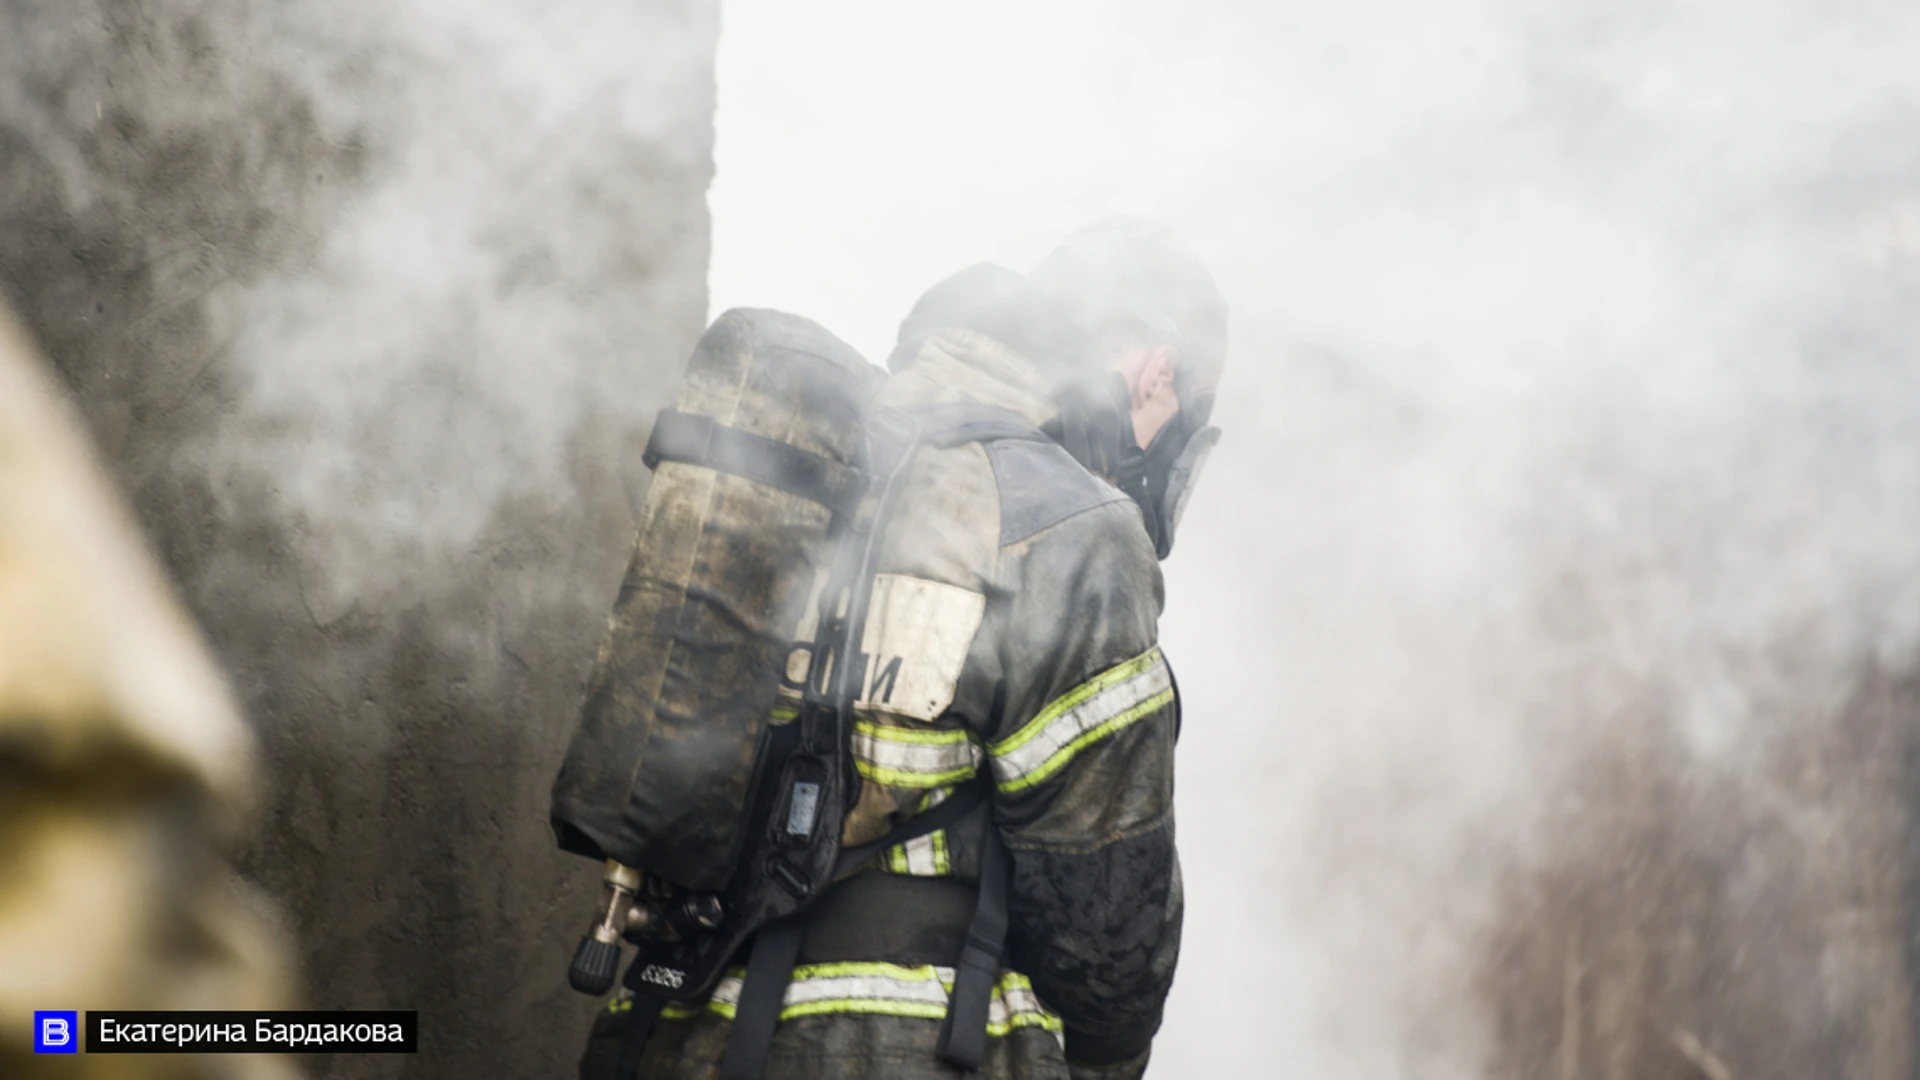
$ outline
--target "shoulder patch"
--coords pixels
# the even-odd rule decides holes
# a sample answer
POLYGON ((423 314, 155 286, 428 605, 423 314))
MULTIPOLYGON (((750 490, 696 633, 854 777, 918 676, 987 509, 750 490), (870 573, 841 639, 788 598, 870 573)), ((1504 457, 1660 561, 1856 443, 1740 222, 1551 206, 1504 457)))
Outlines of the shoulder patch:
POLYGON ((1019 440, 999 440, 984 444, 998 486, 1001 509, 1000 545, 1014 544, 1081 512, 1111 502, 1128 500, 1125 494, 1091 474, 1056 443, 1019 440))
MULTIPOLYGON (((875 576, 855 679, 861 689, 855 707, 932 723, 952 704, 967 656, 984 617, 985 597, 980 593, 938 581, 892 573, 880 573, 875 576)), ((787 659, 783 688, 794 699, 805 686, 814 653, 818 616, 818 601, 810 601, 787 659)), ((817 577, 815 597, 825 577, 824 572, 817 577)))

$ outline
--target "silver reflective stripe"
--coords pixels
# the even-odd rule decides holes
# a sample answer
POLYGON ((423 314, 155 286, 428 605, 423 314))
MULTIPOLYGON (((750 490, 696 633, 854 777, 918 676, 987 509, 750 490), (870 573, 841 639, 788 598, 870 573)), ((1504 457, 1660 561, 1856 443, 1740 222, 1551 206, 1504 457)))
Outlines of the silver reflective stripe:
MULTIPOLYGON (((884 867, 891 873, 915 876, 949 876, 951 868, 945 830, 937 830, 926 835, 909 840, 891 848, 884 867)), ((920 804, 921 813, 944 801, 950 793, 949 788, 936 788, 927 792, 920 804)))
MULTIPOLYGON (((872 1014, 935 1019, 945 1018, 955 969, 928 965, 907 967, 883 963, 828 963, 797 967, 785 993, 780 1020, 831 1014, 872 1014)), ((1038 1027, 1063 1039, 1063 1022, 1041 1003, 1025 976, 1003 970, 989 1004, 988 1034, 1002 1037, 1017 1027, 1038 1027)), ((739 969, 734 969, 720 980, 704 1007, 730 1019, 735 1015, 744 980, 739 969)), ((685 1018, 697 1014, 703 1006, 674 1003, 662 1012, 668 1018, 685 1018)))
POLYGON ((938 876, 940 872, 937 865, 932 835, 911 840, 902 845, 905 867, 904 872, 910 875, 921 876, 938 876))
POLYGON ((865 778, 895 787, 922 788, 950 785, 973 776, 985 754, 965 730, 891 726, 865 719, 857 720, 851 740, 856 766, 865 778))
POLYGON ((996 781, 1001 792, 1015 793, 1039 784, 1066 766, 1079 750, 1126 727, 1174 701, 1170 673, 1158 647, 1105 671, 1056 699, 1010 737, 990 747, 996 781))
POLYGON ((1003 979, 995 998, 990 1004, 989 1021, 990 1026, 1007 1023, 1009 1019, 1025 1014, 1030 1014, 1051 1018, 1052 1014, 1041 1003, 1028 982, 1024 978, 1015 982, 1003 979))
MULTIPOLYGON (((920 978, 870 972, 797 977, 789 984, 783 1002, 783 1019, 792 1010, 799 1009, 796 1015, 814 1011, 807 1007, 833 1003, 878 1002, 927 1006, 933 1016, 944 1016, 948 1000, 947 991, 941 980, 952 981, 952 969, 939 968, 920 978)), ((712 1001, 729 1006, 737 1006, 742 983, 739 978, 727 977, 716 988, 712 1001)), ((880 965, 857 965, 863 969, 880 965)), ((839 967, 852 967, 856 965, 835 965, 839 967)), ((915 969, 899 969, 908 973, 915 969)))

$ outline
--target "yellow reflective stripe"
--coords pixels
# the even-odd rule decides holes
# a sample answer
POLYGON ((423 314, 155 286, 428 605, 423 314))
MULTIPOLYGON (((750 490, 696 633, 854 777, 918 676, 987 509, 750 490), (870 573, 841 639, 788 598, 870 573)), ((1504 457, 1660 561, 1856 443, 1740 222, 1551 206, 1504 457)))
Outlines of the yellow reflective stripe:
POLYGON ((946 876, 951 874, 951 865, 946 841, 945 830, 933 832, 928 839, 933 849, 934 869, 934 876, 946 876))
MULTIPOLYGON (((944 830, 937 830, 927 835, 909 840, 888 849, 886 868, 890 873, 913 876, 950 876, 951 864, 944 830)), ((920 800, 918 811, 924 812, 943 801, 952 793, 952 788, 940 787, 927 791, 920 800)))
POLYGON ((1137 657, 1110 668, 1051 702, 1013 735, 988 748, 996 756, 1008 754, 1026 745, 1059 716, 1109 687, 1122 683, 1161 663, 1161 652, 1156 646, 1137 657))
POLYGON ((1158 647, 1101 673, 1052 702, 1012 736, 989 747, 999 791, 1015 794, 1041 783, 1063 769, 1081 749, 1120 730, 1174 701, 1170 675, 1158 647))
MULTIPOLYGON (((954 976, 953 968, 925 965, 910 967, 875 962, 844 962, 797 966, 787 989, 780 1017, 782 1021, 808 1016, 858 1014, 944 1019, 954 976)), ((1018 1028, 1039 1028, 1061 1037, 1063 1023, 1040 1003, 1027 978, 1015 972, 1002 972, 990 1005, 986 1032, 999 1038, 1018 1028)), ((663 1009, 663 1016, 683 1020, 705 1009, 728 1019, 734 1019, 745 973, 736 967, 728 971, 705 1005, 674 1003, 663 1009)), ((610 1009, 623 1012, 631 1003, 617 1002, 610 1009)))
POLYGON ((939 970, 932 965, 908 967, 882 962, 829 962, 796 966, 793 973, 794 982, 821 978, 854 977, 883 978, 901 981, 922 982, 931 981, 940 977, 939 970))
POLYGON ((925 788, 950 784, 967 779, 975 773, 984 753, 967 731, 897 727, 862 719, 856 721, 851 742, 857 768, 862 775, 876 782, 896 787, 925 788))
POLYGON ((1111 735, 1172 702, 1174 695, 1172 689, 1167 689, 1097 727, 1078 736, 1032 771, 1013 780, 999 785, 1000 790, 1009 793, 1017 793, 1042 783, 1063 768, 1085 746, 1111 735))
POLYGON ((938 773, 925 773, 881 767, 870 763, 863 759, 856 758, 856 767, 862 776, 879 783, 894 787, 917 788, 955 783, 972 777, 976 770, 971 766, 938 773))
MULTIPOLYGON (((945 876, 951 873, 947 847, 945 830, 937 830, 920 839, 929 856, 931 876, 945 876)), ((952 793, 950 788, 940 788, 929 792, 923 797, 921 808, 923 812, 943 802, 952 793)))
POLYGON ((996 987, 996 1005, 1004 1005, 1001 1009, 990 1008, 990 1016, 987 1030, 990 1035, 1003 1036, 1014 1027, 1039 1027, 1058 1036, 1064 1031, 1063 1022, 1040 1002, 1027 977, 1016 972, 1007 971, 1002 973, 996 987), (1004 1024, 993 1018, 1004 1011, 1006 1015, 1004 1024))
POLYGON ((790 722, 798 718, 798 707, 783 705, 777 705, 770 712, 771 719, 777 723, 790 722))
POLYGON ((856 731, 890 742, 926 745, 960 745, 971 742, 971 734, 965 729, 913 728, 883 724, 863 719, 856 719, 855 724, 856 731))
MULTIPOLYGON (((661 1016, 673 1019, 686 1019, 695 1016, 706 1007, 705 1003, 670 1002, 664 1005, 661 1011, 661 1016)), ((608 1003, 607 1011, 612 1014, 630 1013, 633 1000, 617 998, 608 1003)))
POLYGON ((1014 1013, 1003 1023, 989 1022, 986 1026, 987 1034, 992 1037, 1004 1037, 1016 1028, 1027 1027, 1037 1027, 1057 1035, 1064 1031, 1063 1023, 1057 1018, 1037 1013, 1014 1013))
POLYGON ((943 1019, 947 1011, 944 1004, 857 998, 842 998, 799 1003, 783 1008, 780 1019, 784 1021, 802 1016, 835 1014, 860 1013, 931 1019, 943 1019))

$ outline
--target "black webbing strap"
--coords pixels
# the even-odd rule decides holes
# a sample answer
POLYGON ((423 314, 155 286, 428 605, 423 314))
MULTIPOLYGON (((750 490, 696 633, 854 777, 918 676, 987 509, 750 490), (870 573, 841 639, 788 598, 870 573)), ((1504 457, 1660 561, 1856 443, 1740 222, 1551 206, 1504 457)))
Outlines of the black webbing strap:
POLYGON ((666 1003, 666 998, 653 994, 641 993, 632 998, 631 1008, 618 1052, 615 1076, 617 1080, 633 1080, 646 1044, 657 1019, 666 1003))
POLYGON ((851 871, 882 850, 950 827, 986 800, 991 784, 989 778, 983 777, 957 789, 945 800, 895 827, 881 838, 841 850, 834 873, 836 879, 851 871))
POLYGON ((709 468, 775 487, 820 504, 843 516, 852 516, 865 492, 867 480, 861 472, 781 441, 722 424, 705 415, 666 409, 658 414, 642 461, 651 469, 664 460, 709 468))
POLYGON ((944 1060, 966 1071, 977 1070, 983 1062, 990 1010, 1009 924, 1007 856, 997 827, 988 824, 981 852, 979 895, 964 950, 957 968, 946 1018, 937 1049, 944 1060))
POLYGON ((962 952, 978 896, 977 882, 953 877, 876 872, 854 872, 825 891, 807 911, 806 936, 798 959, 798 966, 852 962, 884 962, 909 967, 928 965, 951 967, 962 952))
MULTIPOLYGON (((722 1066, 721 1080, 760 1080, 764 1072, 785 996, 805 933, 805 914, 765 926, 755 934, 722 1066)), ((966 786, 933 808, 901 824, 880 839, 842 850, 836 866, 836 877, 856 867, 884 848, 946 828, 985 801, 990 781, 985 778, 966 786)), ((1001 900, 1001 932, 1004 936, 1004 899, 1001 900)), ((982 1041, 984 1037, 985 1014, 981 1013, 982 1041)), ((974 922, 980 922, 977 907, 974 922)), ((997 851, 997 840, 989 843, 997 851)), ((990 995, 992 973, 988 975, 990 995)))
POLYGON ((804 935, 801 919, 789 919, 762 927, 755 936, 720 1073, 720 1080, 761 1080, 770 1054, 771 1044, 804 935))
MULTIPOLYGON (((723 425, 701 415, 665 410, 658 417, 644 459, 650 469, 663 459, 704 466, 782 488, 851 518, 866 490, 866 475, 789 445, 723 425)), ((971 1071, 984 1059, 987 1020, 1008 925, 1005 854, 997 828, 989 822, 982 852, 981 883, 940 1041, 940 1056, 971 1071)), ((719 1080, 760 1080, 766 1068, 784 1000, 805 935, 805 913, 763 926, 754 937, 719 1080)), ((1045 441, 1048 437, 1016 413, 974 404, 915 409, 911 437, 937 448, 1004 439, 1045 441)), ((876 840, 840 850, 833 875, 838 880, 884 849, 951 827, 987 801, 993 789, 992 776, 983 774, 933 807, 907 820, 876 840)), ((876 533, 884 527, 884 504, 873 527, 876 533)), ((635 1046, 643 1045, 647 1034, 642 1030, 635 1046)), ((848 611, 865 610, 850 601, 848 611)))

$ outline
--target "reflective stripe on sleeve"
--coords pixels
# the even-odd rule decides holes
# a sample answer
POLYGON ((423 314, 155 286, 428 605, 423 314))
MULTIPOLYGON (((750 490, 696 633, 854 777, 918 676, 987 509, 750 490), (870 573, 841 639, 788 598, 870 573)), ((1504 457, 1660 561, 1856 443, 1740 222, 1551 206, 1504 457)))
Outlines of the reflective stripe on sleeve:
POLYGON ((1051 702, 1014 734, 989 748, 998 789, 1004 793, 1016 793, 1040 784, 1066 766, 1082 748, 1119 731, 1172 702, 1174 695, 1167 666, 1158 647, 1109 669, 1051 702))
MULTIPOLYGON (((937 830, 924 836, 912 839, 889 849, 884 869, 895 874, 917 876, 949 876, 952 872, 945 830, 937 830)), ((922 813, 944 801, 951 792, 950 787, 929 790, 922 799, 919 808, 922 813)))
MULTIPOLYGON (((953 968, 928 965, 909 967, 883 963, 827 963, 796 967, 785 994, 780 1021, 809 1016, 844 1014, 885 1015, 939 1020, 945 1017, 954 975, 953 968)), ((1016 1028, 1036 1027, 1062 1038, 1063 1022, 1040 1002, 1026 976, 1003 970, 990 1003, 987 1030, 990 1036, 1003 1037, 1016 1028)), ((732 1020, 743 984, 744 969, 733 968, 720 980, 706 1003, 669 1003, 661 1013, 668 1019, 689 1019, 705 1009, 732 1020)), ((631 1005, 617 1000, 609 1009, 622 1012, 631 1005)))
POLYGON ((957 783, 973 776, 985 754, 966 730, 892 726, 859 718, 851 739, 856 767, 863 776, 878 783, 907 788, 931 788, 957 783))

